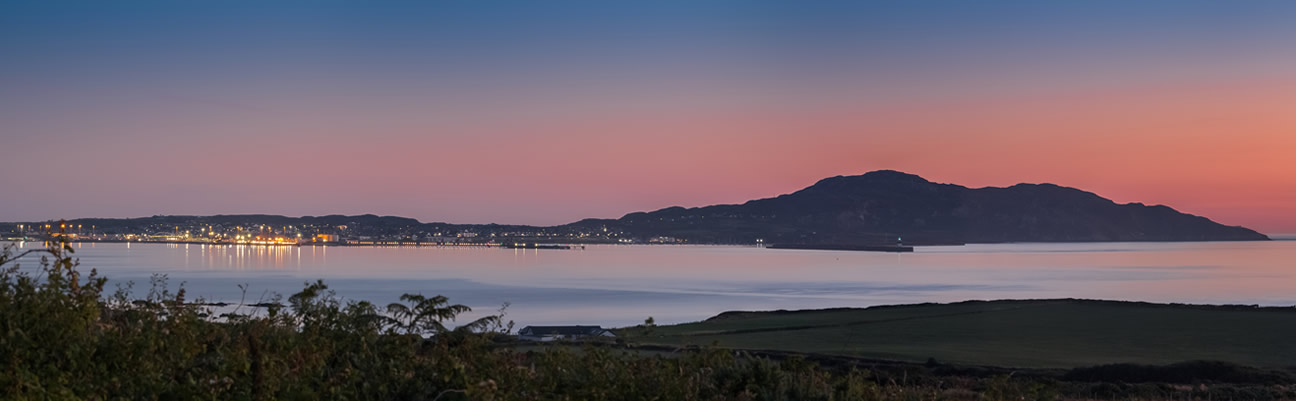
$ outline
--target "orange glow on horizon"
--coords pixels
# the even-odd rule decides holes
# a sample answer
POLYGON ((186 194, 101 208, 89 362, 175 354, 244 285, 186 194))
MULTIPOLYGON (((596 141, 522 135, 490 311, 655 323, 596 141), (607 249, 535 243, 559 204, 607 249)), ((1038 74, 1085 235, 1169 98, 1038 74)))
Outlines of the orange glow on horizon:
MULTIPOLYGON (((1085 189, 1120 202, 1164 204, 1230 225, 1244 225, 1270 234, 1296 231, 1296 80, 1272 80, 1114 87, 922 101, 858 104, 841 97, 814 98, 795 108, 729 99, 713 107, 679 109, 612 106, 591 114, 578 102, 547 113, 499 118, 430 116, 415 110, 336 118, 306 118, 305 109, 317 116, 349 115, 343 107, 305 102, 283 112, 217 120, 186 114, 156 116, 156 126, 195 130, 192 146, 207 151, 174 155, 147 137, 122 146, 113 138, 90 138, 69 151, 72 162, 51 168, 70 185, 95 191, 118 217, 166 214, 259 213, 306 215, 371 213, 459 223, 563 224, 587 217, 618 217, 629 212, 666 207, 734 203, 795 191, 826 177, 890 168, 920 175, 930 180, 974 187, 1046 182, 1085 189), (130 193, 155 193, 160 186, 176 189, 166 204, 138 204, 130 193), (121 154, 155 154, 166 170, 115 161, 121 154), (254 147, 234 133, 265 131, 289 133, 257 140, 254 147), (273 176, 261 171, 298 171, 302 165, 328 172, 273 176), (107 182, 83 171, 131 176, 128 182, 107 182), (258 160, 254 165, 232 160, 258 160)), ((85 204, 50 196, 50 206, 76 211, 85 204)), ((91 210, 72 214, 106 215, 91 210)))

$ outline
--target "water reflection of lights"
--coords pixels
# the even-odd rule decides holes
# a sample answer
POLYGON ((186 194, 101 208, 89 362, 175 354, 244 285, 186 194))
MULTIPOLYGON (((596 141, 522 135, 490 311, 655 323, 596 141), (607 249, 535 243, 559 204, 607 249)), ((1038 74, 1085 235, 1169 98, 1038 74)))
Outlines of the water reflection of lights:
MULTIPOLYGON (((234 244, 165 244, 167 248, 184 251, 177 256, 183 259, 183 267, 188 270, 196 266, 206 269, 223 269, 246 270, 295 268, 300 269, 303 265, 303 256, 301 247, 293 247, 269 245, 234 244), (197 245, 196 252, 191 252, 192 245, 197 245)), ((327 246, 310 246, 311 250, 307 264, 324 262, 327 255, 327 246)), ((127 241, 123 247, 129 250, 133 245, 127 241)), ((18 247, 26 247, 26 242, 20 242, 18 247)), ((97 247, 92 242, 89 247, 97 247)), ((78 247, 84 246, 77 243, 78 247)))

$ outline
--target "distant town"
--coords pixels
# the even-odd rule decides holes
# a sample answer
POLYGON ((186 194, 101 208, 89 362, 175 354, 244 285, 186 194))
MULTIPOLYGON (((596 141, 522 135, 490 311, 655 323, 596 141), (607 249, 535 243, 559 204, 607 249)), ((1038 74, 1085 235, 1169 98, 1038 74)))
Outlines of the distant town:
POLYGON ((1019 242, 1208 241, 1266 241, 1270 237, 1245 227, 1225 225, 1161 205, 1120 204, 1086 191, 1049 184, 1020 184, 1003 188, 975 188, 930 182, 920 176, 882 169, 860 175, 829 177, 791 194, 734 204, 690 208, 671 207, 648 212, 634 212, 615 219, 590 218, 555 226, 480 224, 424 223, 412 218, 366 214, 291 217, 275 215, 158 216, 122 219, 88 218, 59 221, 0 223, 0 237, 19 240, 61 237, 77 241, 291 245, 312 244, 361 245, 486 245, 512 246, 550 244, 708 244, 769 246, 779 248, 906 251, 908 246, 1019 242))
POLYGON ((159 216, 131 219, 87 219, 18 223, 7 223, 0 231, 0 236, 9 241, 37 241, 63 238, 73 242, 132 242, 265 245, 454 246, 529 246, 553 244, 687 243, 680 239, 660 236, 640 238, 601 225, 544 227, 500 225, 463 225, 443 223, 422 223, 408 218, 368 215, 356 216, 290 217, 266 215, 240 215, 236 216, 159 216))

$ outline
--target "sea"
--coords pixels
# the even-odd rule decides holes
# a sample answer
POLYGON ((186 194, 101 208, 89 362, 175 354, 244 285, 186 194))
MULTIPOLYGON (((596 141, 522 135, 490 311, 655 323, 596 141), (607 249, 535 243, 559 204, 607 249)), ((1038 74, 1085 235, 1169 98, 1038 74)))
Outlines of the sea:
MULTIPOLYGON (((451 302, 474 308, 462 320, 502 312, 517 325, 595 325, 621 327, 638 324, 651 317, 659 324, 699 321, 726 311, 794 310, 974 300, 1072 298, 1179 303, 1296 306, 1296 236, 1277 236, 1275 241, 1249 242, 1065 243, 1024 243, 918 247, 911 253, 772 249, 742 246, 671 245, 588 245, 567 250, 461 247, 259 246, 135 243, 73 243, 82 270, 95 269, 108 279, 109 292, 121 286, 142 297, 157 280, 173 292, 183 286, 189 299, 246 304, 271 301, 277 294, 285 298, 320 279, 344 301, 366 300, 385 306, 406 293, 447 296, 451 302)), ((21 260, 24 272, 38 267, 37 259, 21 260)), ((42 248, 41 242, 16 243, 20 249, 42 248)))

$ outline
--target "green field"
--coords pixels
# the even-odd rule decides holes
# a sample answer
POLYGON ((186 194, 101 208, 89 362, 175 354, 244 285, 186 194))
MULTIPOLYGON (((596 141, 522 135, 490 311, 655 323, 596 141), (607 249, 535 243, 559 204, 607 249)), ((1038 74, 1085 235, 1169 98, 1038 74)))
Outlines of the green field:
POLYGON ((945 363, 1041 368, 1063 368, 1118 363, 1165 364, 1191 360, 1218 360, 1253 366, 1276 367, 1296 366, 1296 308, 1256 308, 1241 306, 1195 306, 1083 300, 1033 300, 910 305, 852 309, 728 313, 702 322, 656 327, 646 334, 642 328, 625 328, 620 333, 630 343, 674 345, 716 345, 729 348, 854 356, 858 357, 923 362, 930 358, 945 363))

